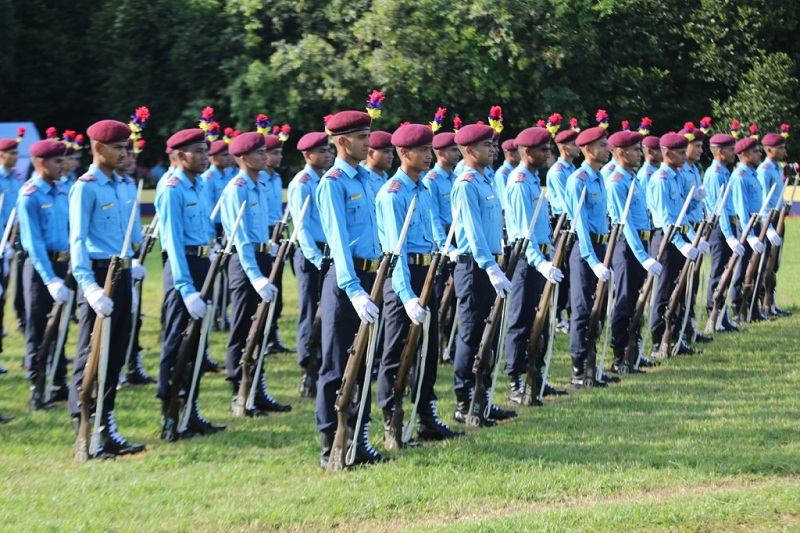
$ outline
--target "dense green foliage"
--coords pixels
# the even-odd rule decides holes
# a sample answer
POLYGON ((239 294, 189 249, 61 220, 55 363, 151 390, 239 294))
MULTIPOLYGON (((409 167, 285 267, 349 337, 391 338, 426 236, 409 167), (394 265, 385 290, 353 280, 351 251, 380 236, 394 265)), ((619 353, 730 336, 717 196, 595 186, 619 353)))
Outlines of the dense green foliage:
MULTIPOLYGON (((277 123, 290 122, 298 132, 322 129, 322 116, 342 108, 361 108, 373 87, 387 92, 386 111, 375 126, 389 129, 402 120, 429 121, 440 104, 467 122, 484 119, 490 105, 503 105, 508 129, 513 133, 556 111, 589 124, 597 107, 609 110, 613 129, 627 119, 634 128, 645 114, 654 119, 654 132, 662 133, 711 113, 719 129, 726 129, 731 118, 758 123, 762 132, 776 130, 783 121, 799 126, 800 94, 798 90, 800 3, 769 0, 666 0, 659 2, 639 0, 480 0, 456 3, 444 0, 333 0, 321 3, 308 0, 149 0, 75 0, 64 4, 40 0, 0 0, 0 120, 34 120, 39 128, 82 129, 98 118, 126 118, 138 105, 147 105, 153 113, 147 137, 155 148, 174 130, 195 124, 204 105, 214 106, 221 124, 251 130, 256 113, 266 113, 277 123)), ((147 150, 145 160, 158 157, 159 149, 147 150)))

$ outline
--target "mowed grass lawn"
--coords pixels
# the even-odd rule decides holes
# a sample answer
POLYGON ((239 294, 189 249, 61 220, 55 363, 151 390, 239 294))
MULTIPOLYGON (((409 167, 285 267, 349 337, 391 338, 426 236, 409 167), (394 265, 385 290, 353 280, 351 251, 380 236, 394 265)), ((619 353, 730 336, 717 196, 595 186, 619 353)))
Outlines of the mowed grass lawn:
MULTIPOLYGON (((267 359, 270 392, 295 406, 291 413, 244 420, 229 417, 230 389, 221 374, 205 377, 200 401, 205 416, 228 425, 226 433, 166 445, 159 440, 159 409, 154 386, 122 390, 118 395, 117 421, 126 438, 147 443, 147 452, 135 457, 77 465, 70 458, 74 438, 65 407, 32 413, 27 412, 28 389, 20 365, 22 340, 7 310, 6 325, 10 331, 2 358, 10 373, 0 378, 0 413, 16 417, 0 429, 0 529, 12 531, 123 531, 400 530, 705 531, 800 530, 800 371, 798 365, 800 295, 800 221, 789 221, 787 249, 779 276, 779 304, 796 312, 793 317, 743 327, 742 333, 721 335, 699 356, 675 358, 648 374, 629 377, 609 389, 577 392, 547 402, 544 408, 521 408, 519 418, 495 428, 471 431, 464 438, 394 454, 394 462, 331 476, 319 471, 313 400, 298 398, 299 373, 292 354, 267 359)), ((158 316, 162 290, 157 252, 148 261, 142 337, 147 370, 155 375, 158 361, 158 316)), ((293 346, 296 302, 294 279, 288 269, 284 279, 285 309, 281 325, 282 339, 293 346)), ((437 386, 443 419, 452 420, 452 367, 442 367, 437 386)), ((565 335, 558 335, 552 380, 565 385, 570 372, 565 335)), ((213 357, 222 362, 227 335, 212 333, 213 357)), ((376 420, 372 441, 378 443, 383 439, 376 420)), ((498 387, 501 400, 509 392, 503 379, 498 387)))

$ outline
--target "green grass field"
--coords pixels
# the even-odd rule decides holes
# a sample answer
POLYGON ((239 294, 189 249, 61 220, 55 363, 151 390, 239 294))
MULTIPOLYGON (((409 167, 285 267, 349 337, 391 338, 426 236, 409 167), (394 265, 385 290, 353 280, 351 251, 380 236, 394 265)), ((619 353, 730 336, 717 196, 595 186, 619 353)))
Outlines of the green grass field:
MULTIPOLYGON (((795 312, 794 317, 746 326, 737 334, 718 335, 702 355, 673 359, 646 375, 631 376, 607 390, 581 391, 547 402, 544 408, 521 408, 519 418, 495 428, 471 431, 462 439, 402 452, 390 463, 330 476, 318 470, 318 437, 314 425, 314 400, 300 399, 297 390, 300 374, 292 354, 267 359, 267 375, 271 393, 294 406, 292 413, 245 420, 229 417, 230 390, 222 375, 207 376, 203 381, 202 410, 212 421, 229 424, 226 433, 169 444, 159 441, 159 408, 153 387, 125 389, 118 394, 117 422, 126 438, 147 443, 147 452, 135 457, 77 465, 71 459, 73 436, 65 407, 31 413, 27 411, 28 390, 20 364, 22 340, 7 311, 6 325, 10 331, 1 360, 10 373, 0 378, 0 413, 16 417, 0 430, 0 531, 243 531, 282 530, 435 531, 800 531, 800 375, 797 346, 800 310, 800 220, 788 225, 789 240, 779 276, 779 304, 795 312)), ((155 374, 158 361, 157 327, 161 297, 160 266, 154 253, 148 262, 142 336, 147 371, 155 374)), ((287 269, 285 280, 285 313, 280 325, 284 341, 294 345, 294 279, 287 269)), ((443 419, 452 420, 452 367, 442 367, 437 386, 443 419)), ((552 377, 556 383, 566 384, 570 370, 565 335, 558 335, 552 377)), ((226 335, 214 332, 211 341, 214 358, 223 360, 226 335)), ((377 424, 373 424, 373 443, 383 439, 377 424)), ((498 393, 503 399, 509 390, 503 380, 498 393)))

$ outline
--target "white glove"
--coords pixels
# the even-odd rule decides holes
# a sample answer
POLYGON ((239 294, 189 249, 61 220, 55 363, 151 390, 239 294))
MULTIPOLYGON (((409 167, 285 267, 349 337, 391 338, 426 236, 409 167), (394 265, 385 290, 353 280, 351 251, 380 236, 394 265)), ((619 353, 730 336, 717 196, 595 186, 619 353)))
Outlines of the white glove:
POLYGON ((107 317, 112 314, 114 306, 112 299, 104 295, 103 290, 97 283, 92 283, 84 292, 85 298, 97 315, 103 317, 107 317))
POLYGON ((735 254, 739 256, 743 256, 745 252, 745 248, 739 241, 739 240, 732 236, 726 239, 726 242, 733 252, 735 254))
POLYGON ((272 257, 276 257, 279 249, 279 245, 280 244, 272 242, 274 243, 270 243, 270 254, 272 257))
POLYGON ((764 249, 764 244, 755 236, 747 237, 747 241, 754 252, 759 254, 763 253, 764 249))
POLYGON ((708 242, 703 238, 702 237, 698 245, 698 250, 700 254, 706 254, 709 250, 710 247, 708 242))
POLYGON ((495 264, 485 269, 488 275, 491 283, 499 297, 505 298, 511 289, 511 283, 497 264, 495 264))
POLYGON ((610 277, 610 271, 603 263, 599 263, 592 268, 594 273, 599 281, 607 282, 610 277))
POLYGON ((46 285, 47 288, 51 296, 56 303, 64 303, 68 300, 70 291, 66 287, 63 279, 54 276, 46 285))
POLYGON ((184 299, 184 303, 192 319, 199 320, 203 318, 206 312, 206 303, 202 298, 200 292, 194 292, 187 295, 184 299))
POLYGON ((428 311, 422 307, 419 303, 419 299, 415 297, 416 298, 412 298, 407 302, 404 305, 406 312, 413 324, 418 325, 422 324, 428 311))
POLYGON ((693 247, 690 243, 686 243, 680 247, 680 251, 685 257, 692 261, 696 260, 698 253, 698 249, 693 247))
POLYGON ((368 294, 362 290, 353 297, 350 300, 354 307, 361 321, 367 323, 371 324, 375 322, 379 315, 379 309, 371 300, 368 294))
POLYGON ((563 279, 563 274, 561 270, 553 266, 552 262, 547 261, 543 261, 537 266, 537 270, 541 273, 544 278, 552 283, 560 283, 563 279))
POLYGON ((707 195, 707 191, 703 185, 699 186, 701 187, 696 188, 693 195, 693 199, 696 201, 701 201, 705 199, 707 195))
POLYGON ((780 235, 774 229, 770 227, 767 232, 767 236, 772 245, 776 246, 780 246, 782 242, 780 235))
POLYGON ((262 276, 254 280, 252 284, 255 289, 264 301, 270 302, 277 296, 278 288, 270 282, 268 278, 262 276))
POLYGON ((140 264, 139 259, 133 259, 131 263, 131 275, 134 280, 143 280, 146 275, 146 270, 144 266, 140 264))
POLYGON ((454 263, 456 262, 459 254, 457 249, 451 249, 451 251, 447 254, 450 261, 454 263))
POLYGON ((9 243, 7 243, 4 252, 4 260, 8 262, 10 262, 15 256, 16 251, 14 250, 13 246, 9 243))
POLYGON ((663 269, 662 265, 653 258, 651 256, 642 263, 643 268, 650 274, 654 276, 660 276, 663 269))

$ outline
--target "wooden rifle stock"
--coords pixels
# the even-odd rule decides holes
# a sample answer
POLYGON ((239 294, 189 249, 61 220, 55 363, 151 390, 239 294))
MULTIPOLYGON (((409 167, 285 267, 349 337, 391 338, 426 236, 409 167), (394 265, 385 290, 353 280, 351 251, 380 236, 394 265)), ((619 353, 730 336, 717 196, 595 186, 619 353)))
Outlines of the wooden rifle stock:
POLYGON ((560 237, 562 229, 563 229, 566 222, 567 215, 566 211, 560 214, 556 222, 556 224, 552 234, 553 238, 552 244, 555 245, 557 241, 560 237))
MULTIPOLYGON (((384 444, 389 445, 390 449, 401 449, 402 428, 404 416, 402 407, 408 374, 414 360, 421 335, 424 326, 411 323, 400 359, 398 371, 393 389, 394 409, 390 425, 390 431, 391 440, 386 440, 384 444)), ((441 253, 434 253, 419 298, 419 305, 424 308, 428 306, 433 291, 435 277, 442 258, 441 253)))
MULTIPOLYGON (((776 285, 776 268, 781 246, 772 246, 766 263, 764 280, 765 290, 763 306, 763 313, 768 316, 772 309, 774 303, 773 299, 773 295, 776 285)), ((781 210, 776 227, 776 231, 783 239, 785 231, 785 219, 791 208, 791 206, 787 201, 781 210)))
MULTIPOLYGON (((74 460, 79 463, 87 462, 89 455, 90 423, 91 414, 92 392, 97 376, 101 355, 102 332, 105 325, 105 318, 97 314, 94 321, 89 354, 85 365, 83 378, 79 395, 80 423, 74 449, 74 460)), ((122 260, 120 256, 115 255, 111 257, 102 293, 109 298, 113 297, 116 283, 118 278, 122 260)), ((98 395, 102 395, 106 391, 98 391, 98 395)))
MULTIPOLYGON (((746 272, 742 288, 742 298, 737 313, 740 319, 747 319, 750 306, 752 299, 757 298, 758 287, 754 287, 758 276, 758 271, 762 254, 754 251, 747 266, 746 272)), ((769 212, 761 228, 758 238, 760 242, 765 243, 770 225, 776 211, 773 207, 769 212)))

